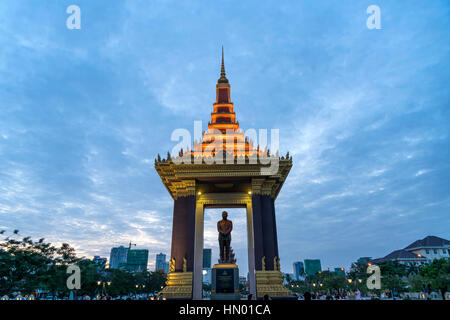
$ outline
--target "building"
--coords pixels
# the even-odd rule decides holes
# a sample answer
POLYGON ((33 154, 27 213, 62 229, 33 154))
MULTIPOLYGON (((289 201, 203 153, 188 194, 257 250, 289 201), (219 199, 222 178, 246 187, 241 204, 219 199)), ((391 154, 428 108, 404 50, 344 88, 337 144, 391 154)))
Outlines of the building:
POLYGON ((379 263, 387 261, 396 261, 403 264, 407 264, 422 265, 430 262, 435 259, 445 258, 449 258, 450 241, 436 236, 428 236, 423 239, 415 241, 403 249, 395 250, 384 257, 371 260, 372 263, 379 263))
POLYGON ((345 269, 342 267, 338 268, 334 268, 334 273, 337 275, 344 275, 345 277, 345 269))
POLYGON ((304 260, 304 264, 305 274, 308 276, 312 276, 319 272, 320 271, 322 271, 321 267, 321 263, 320 259, 306 259, 304 260))
POLYGON ((93 261, 95 263, 101 267, 102 268, 104 268, 105 267, 107 262, 107 258, 102 258, 99 256, 94 256, 93 261))
POLYGON ((160 253, 156 255, 155 270, 156 271, 163 271, 164 269, 164 265, 166 261, 166 255, 162 253, 160 253))
POLYGON ((160 271, 166 274, 168 274, 169 268, 169 263, 170 262, 166 261, 166 255, 162 253, 156 255, 155 271, 160 271))
POLYGON ((127 260, 127 258, 128 248, 126 248, 122 246, 118 247, 116 247, 111 249, 110 255, 110 259, 109 268, 112 269, 117 269, 121 266, 126 264, 127 260))
MULTIPOLYGON (((291 296, 290 291, 282 286, 282 275, 279 266, 279 256, 276 227, 275 201, 292 166, 292 158, 288 153, 281 157, 275 149, 270 152, 265 143, 259 148, 257 144, 256 135, 251 135, 256 143, 244 132, 236 118, 235 108, 230 96, 230 84, 225 74, 223 54, 221 72, 216 85, 216 97, 206 130, 200 129, 191 149, 187 146, 176 154, 167 153, 167 158, 156 157, 154 167, 174 201, 172 226, 171 259, 174 259, 173 272, 168 273, 167 282, 161 293, 168 298, 181 298, 197 300, 202 299, 202 279, 199 275, 203 266, 203 239, 204 219, 195 219, 207 207, 232 207, 244 205, 253 216, 255 224, 253 237, 247 237, 249 253, 250 291, 253 296, 263 297, 266 293, 273 297, 291 296), (202 203, 207 197, 208 203, 202 203)), ((261 139, 265 139, 265 134, 261 133, 261 139)))
POLYGON ((206 249, 203 249, 203 265, 202 263, 203 280, 202 280, 204 284, 211 284, 212 282, 211 262, 212 256, 212 249, 208 248, 204 248, 206 249))
POLYGON ((374 259, 370 262, 375 264, 388 261, 396 261, 402 264, 410 264, 421 265, 426 263, 427 259, 426 258, 403 249, 399 249, 401 250, 396 250, 392 252, 386 256, 382 258, 380 258, 374 259))
POLYGON ((202 270, 202 282, 205 284, 210 285, 212 282, 212 275, 211 268, 206 268, 202 270))
POLYGON ((419 240, 412 243, 404 249, 414 254, 420 255, 421 257, 425 257, 429 262, 435 259, 446 258, 450 257, 449 253, 450 247, 450 241, 436 236, 428 236, 423 239, 419 240))
POLYGON ((212 249, 209 248, 203 249, 203 268, 211 268, 211 267, 212 249))
POLYGON ((305 272, 304 267, 304 263, 300 261, 298 261, 293 263, 293 270, 294 278, 295 280, 299 280, 303 277, 304 277, 305 272))
POLYGON ((360 257, 357 261, 358 264, 365 264, 369 263, 372 259, 372 257, 360 257))
POLYGON ((133 250, 128 250, 126 265, 126 269, 130 271, 136 272, 137 271, 143 271, 147 270, 148 258, 148 250, 146 249, 137 249, 133 250))

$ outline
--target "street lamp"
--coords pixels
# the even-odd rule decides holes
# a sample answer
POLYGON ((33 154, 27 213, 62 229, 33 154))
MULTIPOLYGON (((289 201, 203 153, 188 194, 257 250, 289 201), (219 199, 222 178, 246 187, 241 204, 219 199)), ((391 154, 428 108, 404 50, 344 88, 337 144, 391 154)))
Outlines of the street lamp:
POLYGON ((97 284, 100 288, 100 286, 102 287, 101 294, 107 295, 106 286, 107 284, 108 288, 111 284, 111 281, 101 282, 103 281, 98 281, 97 284))
POLYGON ((136 296, 137 294, 138 289, 141 289, 141 292, 144 291, 145 287, 145 285, 140 285, 137 284, 135 285, 136 289, 136 296))

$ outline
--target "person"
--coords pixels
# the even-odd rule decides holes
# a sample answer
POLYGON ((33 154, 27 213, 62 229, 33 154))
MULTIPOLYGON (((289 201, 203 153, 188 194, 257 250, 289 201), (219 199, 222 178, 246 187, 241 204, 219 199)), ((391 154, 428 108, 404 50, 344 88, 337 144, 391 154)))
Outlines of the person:
POLYGON ((355 299, 357 300, 361 300, 361 293, 358 288, 355 293, 355 299))
POLYGON ((446 300, 446 295, 445 295, 447 291, 448 285, 445 283, 443 283, 440 287, 439 289, 441 293, 443 300, 446 300))
POLYGON ((228 215, 226 211, 222 211, 222 220, 218 221, 217 225, 217 229, 219 233, 219 238, 218 236, 220 251, 220 255, 221 263, 228 263, 230 258, 230 245, 231 241, 232 221, 230 220, 226 220, 228 215))
POLYGON ((248 294, 247 299, 248 300, 252 300, 253 295, 252 294, 248 294))
POLYGON ((266 293, 263 297, 263 301, 269 301, 270 299, 269 295, 267 294, 266 293))

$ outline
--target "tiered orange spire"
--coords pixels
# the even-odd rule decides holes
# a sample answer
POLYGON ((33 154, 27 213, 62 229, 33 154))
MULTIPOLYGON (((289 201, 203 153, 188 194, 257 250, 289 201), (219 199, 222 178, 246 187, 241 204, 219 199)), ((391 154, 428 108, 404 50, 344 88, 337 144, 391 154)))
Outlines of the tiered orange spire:
POLYGON ((195 157, 204 156, 205 150, 208 155, 219 151, 212 149, 213 142, 222 141, 223 150, 229 154, 232 153, 233 157, 250 156, 263 153, 258 150, 254 150, 253 143, 245 138, 244 131, 239 128, 239 122, 237 122, 233 104, 230 98, 230 85, 225 72, 224 55, 222 46, 222 60, 220 77, 216 85, 216 100, 213 106, 213 111, 211 114, 211 120, 208 124, 208 130, 203 133, 202 139, 201 143, 194 142, 194 151, 190 153, 195 157))

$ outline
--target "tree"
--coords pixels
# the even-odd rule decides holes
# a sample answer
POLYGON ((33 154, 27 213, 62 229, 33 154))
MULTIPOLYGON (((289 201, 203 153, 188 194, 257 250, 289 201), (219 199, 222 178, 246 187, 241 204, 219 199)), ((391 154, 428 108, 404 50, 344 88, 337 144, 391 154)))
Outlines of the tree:
POLYGON ((287 274, 283 274, 284 280, 286 281, 289 286, 291 286, 293 280, 291 275, 286 273, 287 274))
MULTIPOLYGON (((145 291, 160 291, 165 282, 165 275, 160 272, 140 272, 132 273, 125 270, 105 269, 104 265, 100 265, 89 259, 76 257, 75 251, 69 244, 63 243, 59 248, 45 242, 44 238, 34 241, 29 237, 20 239, 19 231, 15 230, 12 235, 0 242, 0 295, 9 294, 19 291, 23 294, 30 294, 38 289, 58 297, 69 296, 69 291, 66 284, 68 276, 66 272, 68 265, 76 264, 81 270, 81 294, 88 294, 92 296, 103 292, 103 283, 111 283, 104 287, 108 294, 117 295, 127 295, 136 291, 136 283, 143 289, 145 284, 145 291)), ((0 235, 6 232, 0 230, 0 235)))
MULTIPOLYGON (((44 242, 44 237, 35 242, 29 237, 18 239, 7 237, 0 244, 0 294, 5 294, 16 291, 20 291, 24 293, 31 293, 37 289, 49 290, 55 294, 59 290, 64 290, 66 277, 65 272, 68 265, 78 261, 74 254, 74 249, 67 244, 62 244, 60 248, 56 248, 49 243, 44 242)), ((19 237, 19 231, 14 229, 13 237, 19 237)))
POLYGON ((356 280, 361 279, 365 284, 369 275, 367 273, 368 264, 366 263, 355 262, 353 263, 352 263, 351 267, 348 273, 347 272, 347 277, 353 281, 358 281, 356 280))
POLYGON ((160 287, 164 287, 166 280, 166 275, 161 271, 150 272, 149 283, 149 290, 151 290, 151 292, 160 291, 161 291, 162 288, 160 287))
POLYGON ((407 283, 408 291, 413 292, 418 292, 422 291, 425 283, 425 280, 423 276, 419 274, 411 274, 408 276, 407 283))
POLYGON ((125 270, 113 269, 109 269, 108 272, 109 279, 111 282, 108 293, 113 296, 122 295, 127 295, 135 290, 135 280, 131 272, 125 270))
POLYGON ((433 260, 431 264, 423 266, 420 273, 424 278, 426 283, 430 284, 431 288, 440 291, 444 300, 445 298, 445 293, 448 289, 450 282, 450 259, 440 258, 442 259, 437 259, 433 260))
MULTIPOLYGON (((211 284, 209 284, 203 283, 202 286, 202 290, 208 292, 210 292, 212 288, 211 284)), ((240 287, 241 289, 241 286, 240 287)))
POLYGON ((400 293, 401 292, 405 292, 406 290, 406 284, 398 275, 394 275, 388 274, 390 275, 383 276, 382 279, 381 283, 382 289, 387 289, 392 292, 396 291, 400 293))
POLYGON ((381 283, 382 289, 386 290, 387 289, 392 292, 394 291, 401 292, 405 292, 407 288, 406 282, 402 280, 408 275, 408 265, 402 264, 397 261, 386 261, 376 264, 380 267, 381 277, 381 283))

